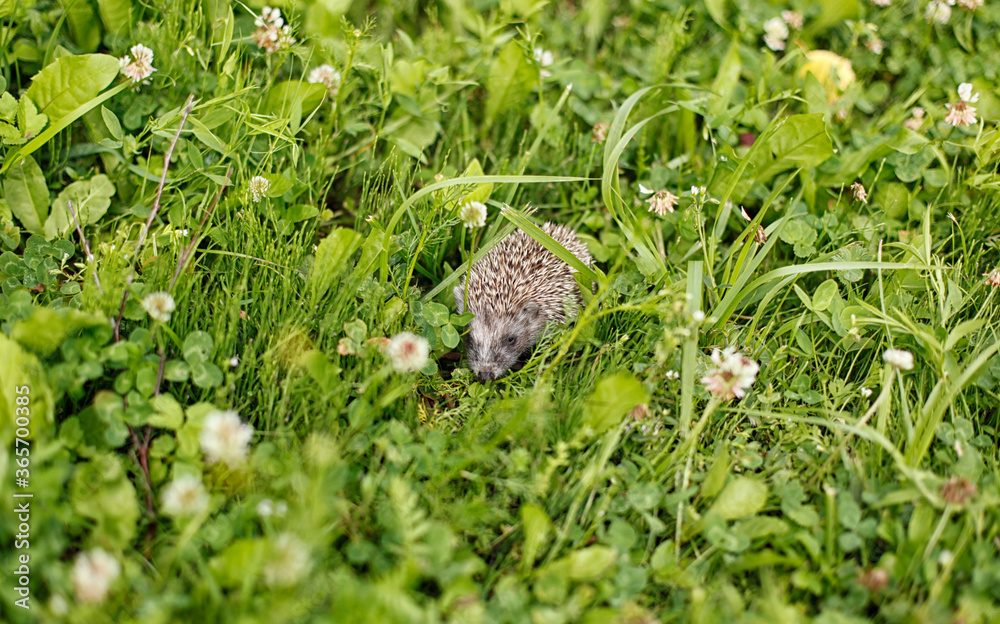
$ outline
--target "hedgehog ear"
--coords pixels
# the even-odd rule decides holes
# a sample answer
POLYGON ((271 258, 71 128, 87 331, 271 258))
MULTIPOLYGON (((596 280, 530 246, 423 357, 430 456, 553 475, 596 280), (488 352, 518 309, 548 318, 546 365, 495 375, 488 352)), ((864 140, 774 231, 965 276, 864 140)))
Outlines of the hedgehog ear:
POLYGON ((540 307, 537 303, 529 301, 530 302, 525 303, 521 310, 520 315, 523 320, 532 321, 538 317, 540 311, 540 307))
POLYGON ((453 291, 454 297, 456 304, 456 309, 458 314, 460 315, 464 313, 464 288, 460 285, 456 285, 453 291))

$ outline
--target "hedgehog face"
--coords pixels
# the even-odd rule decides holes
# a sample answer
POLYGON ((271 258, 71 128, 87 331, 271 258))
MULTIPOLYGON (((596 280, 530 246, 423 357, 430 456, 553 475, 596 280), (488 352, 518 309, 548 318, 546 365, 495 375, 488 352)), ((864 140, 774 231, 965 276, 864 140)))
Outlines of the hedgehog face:
POLYGON ((521 308, 510 313, 495 315, 479 313, 470 324, 470 330, 466 337, 466 353, 469 365, 480 381, 496 379, 507 373, 523 354, 530 350, 537 340, 544 325, 538 304, 528 301, 521 308))

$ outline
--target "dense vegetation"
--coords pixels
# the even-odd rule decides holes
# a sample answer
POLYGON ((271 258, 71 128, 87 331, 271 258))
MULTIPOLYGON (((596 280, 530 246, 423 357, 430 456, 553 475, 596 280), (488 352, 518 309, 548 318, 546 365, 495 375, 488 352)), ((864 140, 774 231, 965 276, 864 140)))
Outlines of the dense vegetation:
POLYGON ((219 0, 0 0, 0 619, 6 622, 769 622, 991 622, 1000 617, 1000 474, 997 449, 1000 366, 1000 175, 1000 5, 973 0, 610 1, 452 0, 430 3, 309 0, 272 7, 219 0), (471 315, 457 315, 451 291, 469 265, 517 226, 548 243, 537 227, 545 219, 574 226, 597 262, 578 272, 585 301, 575 321, 547 334, 521 369, 481 384, 461 356, 460 341, 471 315))

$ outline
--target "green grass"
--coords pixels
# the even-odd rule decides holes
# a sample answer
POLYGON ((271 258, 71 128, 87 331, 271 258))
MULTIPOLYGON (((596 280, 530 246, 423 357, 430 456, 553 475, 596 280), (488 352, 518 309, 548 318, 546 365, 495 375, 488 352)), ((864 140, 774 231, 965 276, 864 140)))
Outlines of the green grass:
POLYGON ((0 133, 0 440, 0 620, 14 622, 182 621, 285 622, 994 622, 1000 615, 1000 498, 998 458, 1000 335, 997 289, 983 276, 1000 266, 997 178, 998 7, 953 8, 948 24, 928 24, 924 0, 875 3, 599 2, 296 3, 280 7, 296 43, 269 54, 254 43, 256 3, 80 1, 0 4, 0 133), (469 266, 518 226, 548 244, 536 226, 546 219, 574 226, 597 260, 577 320, 546 335, 523 368, 495 382, 477 382, 453 340, 470 319, 456 315, 451 290, 469 266), (760 372, 742 400, 722 400, 705 390, 713 350, 731 346, 760 364, 760 372), (215 410, 234 410, 255 429, 244 463, 212 463, 201 438, 215 410), (431 359, 419 372, 395 373, 381 345, 404 330, 428 339, 431 359), (88 603, 73 569, 100 548, 121 566, 107 590, 88 603), (812 50, 830 50, 851 62, 856 79, 840 90, 804 70, 812 50), (139 42, 153 49, 155 73, 139 89, 121 82, 117 60, 139 42), (185 474, 201 480, 209 499, 193 516, 173 517, 168 489, 185 474), (962 82, 978 91, 977 124, 957 129, 944 120, 962 82), (764 23, 789 8, 805 17, 779 52, 764 45, 764 23), (177 305, 168 322, 151 319, 141 301, 154 291, 169 291, 177 305), (12 494, 31 492, 30 545, 16 545, 20 529, 12 494), (470 199, 488 204, 487 226, 467 230, 456 213, 470 199), (674 213, 649 212, 639 186, 680 196, 674 213), (18 605, 19 555, 30 556, 30 612, 18 605), (336 92, 305 79, 324 62, 341 72, 336 92), (889 347, 913 353, 913 370, 898 370, 882 359, 889 347), (30 388, 28 437, 16 420, 22 386, 30 388), (270 181, 260 202, 249 193, 255 175, 270 181), (555 63, 541 68, 534 48, 552 51, 555 63))

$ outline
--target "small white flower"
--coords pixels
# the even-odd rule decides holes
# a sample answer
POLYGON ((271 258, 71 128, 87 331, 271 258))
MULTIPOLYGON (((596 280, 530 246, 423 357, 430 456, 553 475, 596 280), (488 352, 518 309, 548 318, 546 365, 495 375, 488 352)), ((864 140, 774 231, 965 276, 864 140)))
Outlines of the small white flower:
POLYGON ((885 351, 883 357, 885 362, 898 369, 907 371, 913 369, 914 365, 914 357, 912 353, 906 350, 890 348, 885 351))
POLYGON ((904 121, 903 125, 909 129, 915 132, 919 131, 924 121, 925 111, 922 107, 914 107, 911 112, 912 117, 904 121))
POLYGON ((665 216, 668 212, 672 213, 679 198, 666 190, 659 190, 651 197, 644 201, 649 204, 648 210, 660 216, 665 216))
POLYGON ((186 237, 189 236, 189 230, 187 229, 183 229, 181 232, 182 236, 186 237))
POLYGON ((665 373, 665 377, 669 380, 674 380, 679 379, 680 375, 677 371, 671 370, 670 370, 665 373))
POLYGON ((77 555, 71 575, 77 599, 81 602, 95 604, 103 602, 107 597, 111 585, 119 576, 121 572, 121 567, 117 559, 99 547, 77 555))
POLYGON ((429 342, 424 338, 405 331, 393 337, 385 351, 394 369, 399 373, 417 371, 423 368, 427 363, 429 355, 429 342))
POLYGON ((959 97, 963 102, 972 103, 978 102, 979 98, 978 92, 974 93, 972 92, 973 86, 971 83, 961 83, 957 90, 959 97))
POLYGON ((655 191, 646 187, 641 183, 639 183, 639 190, 641 194, 645 195, 649 195, 654 193, 655 191))
POLYGON ((157 321, 165 323, 169 322, 172 313, 176 308, 174 299, 170 294, 164 291, 159 291, 148 294, 144 297, 141 303, 142 307, 146 310, 150 317, 157 321))
POLYGON ((737 352, 735 347, 729 347, 722 351, 714 349, 711 358, 716 367, 700 380, 712 394, 726 400, 743 397, 749 387, 753 384, 760 369, 759 364, 744 355, 737 352))
POLYGON ((790 28, 794 30, 801 30, 804 24, 804 20, 802 15, 800 12, 791 10, 786 10, 781 12, 781 18, 788 26, 790 28))
POLYGON ((239 364, 239 360, 238 356, 232 356, 229 361, 229 365, 234 368, 238 366, 239 364))
POLYGON ((863 185, 859 182, 854 182, 851 187, 850 187, 854 197, 855 201, 859 201, 865 204, 868 204, 867 193, 863 185))
POLYGON ((692 320, 696 323, 701 323, 705 321, 706 316, 704 312, 700 310, 697 310, 692 313, 692 320))
POLYGON ((780 17, 775 17, 768 20, 764 23, 764 40, 766 45, 773 51, 781 51, 785 49, 785 42, 789 34, 788 24, 780 17))
POLYGON ((866 39, 865 44, 868 50, 874 54, 880 54, 884 51, 885 43, 882 39, 876 36, 866 39))
POLYGON ((986 278, 984 282, 986 286, 990 286, 994 288, 1000 287, 1000 266, 987 273, 982 274, 984 278, 986 278))
POLYGON ((951 551, 946 549, 941 551, 938 558, 938 562, 942 567, 946 567, 950 565, 954 559, 954 555, 951 551))
POLYGON ((142 82, 148 78, 156 69, 152 67, 153 58, 153 54, 152 50, 141 44, 133 45, 130 51, 131 57, 127 55, 119 59, 120 72, 131 80, 135 84, 142 82))
POLYGON ((554 63, 554 58, 553 53, 537 46, 533 51, 534 59, 538 62, 541 67, 548 67, 554 63))
POLYGON ((235 411, 228 410, 211 412, 206 416, 203 428, 199 436, 200 445, 209 464, 224 461, 228 466, 235 466, 245 461, 249 444, 255 431, 251 425, 243 423, 235 411))
POLYGON ((183 475, 174 479, 165 489, 162 495, 162 511, 167 515, 177 518, 197 515, 206 509, 209 503, 209 497, 200 478, 190 475, 183 475))
POLYGON ((872 395, 873 391, 870 389, 866 387, 861 387, 860 391, 862 396, 866 398, 870 397, 872 395))
POLYGON ((486 225, 487 208, 485 204, 477 201, 470 201, 462 205, 459 210, 459 217, 465 227, 470 228, 482 227, 486 225))
MULTIPOLYGON (((959 102, 947 105, 948 113, 945 118, 946 122, 956 127, 960 127, 972 125, 977 123, 976 111, 977 109, 964 100, 960 100, 959 102)), ((978 93, 976 97, 978 100, 978 93)))
POLYGON ((328 64, 323 64, 311 70, 308 76, 308 82, 322 84, 326 86, 330 97, 334 97, 338 92, 341 81, 341 74, 332 66, 328 64))
POLYGON ((256 509, 259 516, 263 518, 270 517, 274 514, 274 505, 272 499, 267 498, 258 502, 256 509))
POLYGON ((925 13, 925 18, 927 22, 935 22, 943 25, 949 21, 951 13, 951 8, 948 2, 941 0, 931 0, 928 4, 925 13))
POLYGON ((270 183, 268 179, 262 176, 255 176, 251 178, 248 186, 252 197, 252 201, 256 203, 260 201, 260 200, 270 188, 270 183))
POLYGON ((255 25, 259 28, 267 26, 272 26, 279 28, 283 26, 284 22, 279 9, 268 6, 264 6, 261 15, 255 18, 255 25))
POLYGON ((282 533, 271 541, 269 563, 264 570, 264 580, 270 587, 290 587, 300 581, 310 570, 312 566, 308 548, 302 540, 290 533, 282 533))

